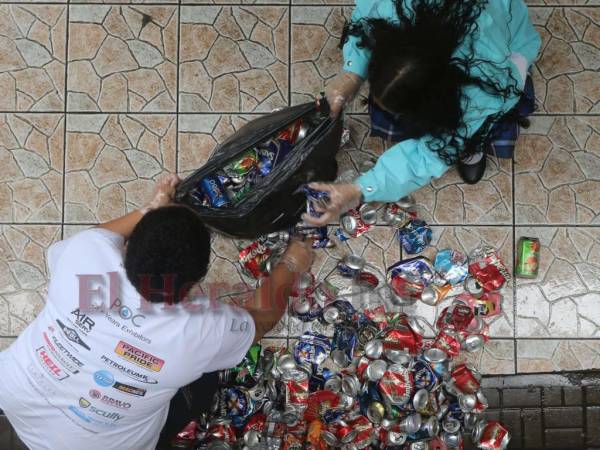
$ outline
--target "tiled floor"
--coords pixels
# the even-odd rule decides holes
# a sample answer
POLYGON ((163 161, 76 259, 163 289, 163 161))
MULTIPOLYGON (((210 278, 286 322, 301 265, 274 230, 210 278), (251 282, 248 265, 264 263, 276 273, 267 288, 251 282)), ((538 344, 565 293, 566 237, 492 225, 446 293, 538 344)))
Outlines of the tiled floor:
MULTIPOLYGON (((43 253, 50 244, 85 227, 140 206, 161 173, 176 171, 184 175, 201 165, 219 142, 259 113, 308 100, 319 93, 340 68, 341 56, 337 45, 345 18, 351 14, 352 0, 74 0, 0 1, 0 286, 0 349, 9 344, 42 307, 47 273, 43 253)), ((540 108, 520 141, 515 161, 491 161, 484 180, 475 186, 463 185, 454 170, 416 194, 421 216, 434 225, 435 245, 470 250, 484 241, 498 247, 508 263, 512 265, 515 242, 521 235, 537 235, 543 243, 540 279, 511 283, 505 293, 504 313, 491 324, 494 338, 482 353, 473 356, 487 374, 600 368, 600 3, 596 0, 530 0, 532 17, 544 39, 543 51, 534 73, 540 108)), ((314 271, 324 277, 333 268, 336 255, 353 250, 381 268, 401 257, 393 232, 380 225, 364 237, 350 242, 350 247, 320 252, 314 271)), ((347 121, 352 133, 351 142, 340 155, 341 170, 355 170, 364 162, 385 150, 382 141, 368 137, 369 122, 360 98, 351 107, 347 121)), ((221 291, 223 298, 243 292, 252 282, 236 267, 236 243, 216 237, 209 281, 235 281, 235 292, 221 291)), ((292 339, 307 327, 296 320, 285 318, 271 334, 272 339, 292 339)), ((432 321, 438 311, 420 305, 415 311, 432 321)))

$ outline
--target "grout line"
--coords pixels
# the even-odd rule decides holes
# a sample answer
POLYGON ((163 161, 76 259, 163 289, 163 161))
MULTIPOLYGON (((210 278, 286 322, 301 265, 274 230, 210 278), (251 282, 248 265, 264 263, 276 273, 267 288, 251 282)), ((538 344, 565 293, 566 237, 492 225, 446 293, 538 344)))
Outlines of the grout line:
POLYGON ((512 289, 513 297, 513 335, 514 373, 518 375, 518 344, 516 339, 517 335, 517 284, 514 275, 516 269, 515 264, 516 232, 516 211, 515 168, 515 156, 514 154, 515 148, 511 159, 512 203, 512 253, 513 275, 512 289))
POLYGON ((180 76, 180 60, 181 38, 181 0, 178 0, 177 7, 177 43, 176 66, 176 86, 175 97, 176 105, 175 109, 176 113, 175 120, 175 167, 174 173, 178 175, 179 169, 179 118, 177 114, 179 111, 179 102, 180 94, 179 96, 180 76))
POLYGON ((290 107, 292 103, 292 55, 291 57, 292 49, 292 12, 293 14, 292 5, 292 0, 289 0, 288 3, 288 98, 287 103, 290 107))
MULTIPOLYGON (((583 411, 582 418, 583 424, 582 422, 583 434, 584 442, 588 442, 588 434, 587 405, 587 389, 583 386, 581 386, 581 406, 583 411)), ((564 388, 563 391, 564 393, 564 388)))
MULTIPOLYGON (((59 2, 45 1, 30 3, 26 3, 27 6, 36 5, 65 5, 68 3, 78 5, 106 5, 127 6, 131 5, 142 6, 154 6, 158 5, 165 6, 175 6, 177 2, 156 1, 156 2, 141 3, 133 1, 127 3, 111 2, 84 2, 80 0, 78 1, 59 2)), ((543 9, 559 8, 564 9, 593 9, 600 8, 600 5, 568 5, 553 3, 555 4, 529 5, 530 8, 543 9)), ((299 4, 293 3, 292 6, 312 7, 354 6, 353 2, 350 1, 346 3, 333 3, 329 4, 317 3, 305 3, 299 4)), ((0 2, 0 5, 24 5, 22 1, 15 0, 0 2)), ((259 3, 252 6, 276 6, 281 7, 286 5, 286 3, 259 3)), ((219 3, 218 6, 248 6, 243 3, 229 2, 227 3, 219 3)), ((185 6, 214 6, 213 4, 199 3, 190 3, 186 2, 181 4, 185 6)))
POLYGON ((64 84, 63 99, 64 104, 63 109, 64 114, 63 119, 63 147, 62 188, 61 211, 61 240, 64 239, 65 208, 66 198, 66 172, 67 150, 67 132, 68 90, 69 44, 70 32, 70 9, 69 0, 67 1, 66 11, 65 54, 64 84))
MULTIPOLYGON (((115 114, 158 115, 176 114, 181 115, 223 115, 227 114, 236 115, 264 115, 270 113, 270 111, 250 111, 246 112, 242 111, 202 111, 194 112, 173 110, 173 111, 139 111, 134 112, 126 111, 65 111, 70 115, 98 115, 102 114, 106 115, 115 114)), ((7 114, 61 114, 66 112, 63 110, 38 110, 34 111, 12 110, 0 110, 0 113, 7 114)), ((600 114, 595 113, 593 114, 558 113, 556 114, 535 114, 531 117, 579 117, 583 118, 596 117, 600 117, 600 114)), ((350 117, 369 117, 368 113, 350 112, 346 114, 350 117)), ((32 3, 26 5, 42 5, 45 3, 32 3)), ((289 60, 290 62, 288 71, 291 72, 291 54, 289 60)), ((150 4, 142 4, 144 5, 157 6, 150 4)), ((291 83, 288 89, 291 90, 291 83)), ((170 6, 176 6, 171 3, 170 6)))

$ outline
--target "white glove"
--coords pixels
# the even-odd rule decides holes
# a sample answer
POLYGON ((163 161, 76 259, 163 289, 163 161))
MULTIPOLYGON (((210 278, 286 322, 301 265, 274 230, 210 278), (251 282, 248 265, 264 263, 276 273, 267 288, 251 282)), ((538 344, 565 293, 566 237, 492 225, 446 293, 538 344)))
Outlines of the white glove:
POLYGON ((326 87, 325 94, 331 110, 331 117, 337 117, 347 103, 352 101, 358 92, 363 82, 362 78, 354 73, 350 72, 344 71, 331 80, 326 87))
POLYGON ((360 204, 362 193, 358 185, 351 183, 333 183, 329 184, 323 183, 312 183, 308 186, 321 192, 322 191, 329 193, 329 201, 324 209, 318 205, 314 205, 315 211, 322 213, 321 217, 313 217, 306 213, 302 215, 302 219, 307 223, 314 226, 322 226, 332 222, 338 218, 342 213, 356 207, 360 204))
POLYGON ((141 214, 145 214, 150 211, 171 204, 175 195, 176 187, 181 180, 176 174, 169 174, 160 179, 156 184, 153 198, 145 205, 140 210, 141 214))

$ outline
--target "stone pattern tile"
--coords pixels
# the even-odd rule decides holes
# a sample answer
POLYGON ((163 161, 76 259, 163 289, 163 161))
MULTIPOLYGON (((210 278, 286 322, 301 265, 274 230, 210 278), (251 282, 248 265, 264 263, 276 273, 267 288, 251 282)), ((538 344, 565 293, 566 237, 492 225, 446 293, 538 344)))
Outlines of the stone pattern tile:
POLYGON ((221 143, 253 117, 240 115, 229 115, 207 114, 198 115, 194 114, 178 115, 179 125, 178 168, 180 177, 185 177, 195 170, 201 167, 208 159, 217 145, 221 143))
POLYGON ((60 225, 43 226, 35 225, 1 225, 0 231, 0 336, 18 336, 36 316, 43 306, 45 299, 48 273, 46 261, 46 251, 51 244, 60 239, 60 225))
POLYGON ((600 67, 600 11, 596 8, 571 7, 569 8, 531 8, 531 17, 542 37, 543 42, 541 54, 534 70, 534 79, 540 112, 559 113, 600 113, 598 104, 600 97, 598 87, 597 74, 600 67))
POLYGON ((600 189, 600 116, 567 116, 565 117, 535 117, 532 122, 532 127, 524 132, 518 143, 515 159, 515 214, 517 224, 537 223, 562 224, 600 224, 600 197, 598 193, 600 189))
POLYGON ((162 174, 175 171, 175 160, 176 120, 174 115, 152 115, 134 114, 128 115, 104 114, 68 115, 67 128, 65 190, 65 222, 70 223, 96 223, 120 216, 126 212, 142 206, 152 192, 155 180, 162 174))
POLYGON ((180 78, 180 111, 187 112, 219 111, 226 112, 250 112, 254 111, 269 112, 275 108, 287 105, 288 93, 288 19, 288 9, 283 7, 250 7, 184 6, 181 11, 180 78))
POLYGON ((290 2, 287 0, 227 0, 181 0, 182 5, 189 4, 241 4, 248 5, 253 4, 257 5, 266 4, 282 4, 286 5, 290 2))
POLYGON ((66 6, 52 5, 16 5, 0 5, 0 78, 0 111, 62 111, 64 107, 65 61, 66 37, 66 6))
POLYGON ((0 338, 0 351, 2 351, 8 348, 15 340, 15 338, 0 338))
POLYGON ((600 342, 597 340, 561 340, 555 339, 533 340, 519 339, 517 342, 517 356, 518 360, 517 369, 519 373, 536 372, 544 372, 567 371, 597 369, 600 365, 600 342))
POLYGON ((68 90, 68 111, 87 111, 130 112, 149 111, 171 112, 176 110, 177 69, 177 45, 178 15, 176 6, 128 6, 74 5, 70 7, 69 35, 77 38, 69 39, 68 90))
POLYGON ((60 114, 0 114, 0 158, 2 169, 0 177, 0 221, 9 223, 38 222, 51 222, 60 223, 62 218, 64 126, 64 115, 60 114))
POLYGON ((472 364, 480 370, 483 374, 490 375, 507 375, 515 373, 514 348, 516 343, 511 339, 494 339, 492 338, 485 346, 482 350, 472 353, 463 353, 457 357, 457 363, 464 362, 472 364))
MULTIPOLYGON (((499 250, 500 255, 510 272, 512 272, 513 262, 513 239, 511 227, 486 227, 452 226, 444 227, 432 226, 433 236, 432 245, 439 250, 445 248, 460 250, 467 255, 474 249, 483 245, 490 245, 499 250)), ((514 336, 514 318, 513 284, 511 280, 501 292, 504 298, 503 305, 503 310, 501 314, 487 320, 490 325, 490 337, 495 338, 505 338, 514 336)), ((420 302, 403 308, 405 312, 418 315, 426 319, 429 323, 434 324, 442 310, 451 304, 455 296, 463 292, 462 287, 458 285, 441 304, 435 308, 420 302)), ((403 254, 404 258, 415 256, 403 254)))
POLYGON ((419 215, 425 220, 433 224, 492 224, 505 225, 512 224, 512 161, 505 159, 498 159, 489 157, 487 161, 487 168, 483 179, 475 185, 464 184, 455 167, 450 168, 441 178, 435 180, 414 193, 419 209, 419 215))
MULTIPOLYGON (((292 48, 291 59, 292 63, 291 78, 292 104, 303 103, 319 96, 324 90, 328 82, 338 74, 343 60, 341 52, 338 47, 345 22, 349 21, 352 11, 352 7, 316 6, 299 6, 292 8, 292 48)), ((349 107, 349 112, 366 112, 365 98, 368 87, 364 86, 358 96, 349 107)))
POLYGON ((539 238, 542 245, 540 259, 540 270, 538 278, 534 280, 518 279, 516 293, 517 308, 516 329, 517 337, 577 338, 600 337, 600 243, 600 229, 580 227, 576 228, 564 228, 546 227, 544 228, 516 228, 516 240, 521 236, 534 236, 539 238))
POLYGON ((122 4, 167 4, 171 3, 175 4, 178 3, 178 0, 70 0, 70 4, 82 4, 99 3, 122 4))

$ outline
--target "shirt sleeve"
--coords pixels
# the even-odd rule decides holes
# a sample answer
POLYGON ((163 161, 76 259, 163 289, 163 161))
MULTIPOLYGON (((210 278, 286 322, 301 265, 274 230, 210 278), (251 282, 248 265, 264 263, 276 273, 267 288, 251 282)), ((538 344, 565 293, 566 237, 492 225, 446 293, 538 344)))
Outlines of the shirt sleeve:
POLYGON ((59 265, 62 257, 69 247, 81 242, 89 242, 94 239, 100 239, 108 243, 118 249, 122 249, 124 245, 124 238, 120 235, 105 229, 95 227, 80 232, 66 239, 57 242, 53 244, 48 248, 47 253, 48 268, 51 276, 59 265))
POLYGON ((391 202, 396 201, 430 182, 431 178, 442 176, 449 168, 427 145, 427 138, 404 140, 389 149, 379 158, 374 168, 364 174, 357 180, 366 202, 376 201, 391 202))
MULTIPOLYGON (((371 54, 370 50, 358 47, 359 38, 355 36, 348 36, 348 39, 343 48, 343 55, 344 61, 343 70, 354 73, 364 79, 367 78, 369 62, 371 54)), ((352 22, 357 22, 364 17, 360 0, 357 0, 351 19, 352 22)))
POLYGON ((255 336, 255 325, 253 320, 249 313, 245 310, 231 305, 222 304, 213 311, 216 334, 220 339, 217 343, 219 349, 211 361, 204 368, 204 372, 210 372, 234 367, 241 362, 252 344, 255 336))
POLYGON ((530 65, 535 61, 539 53, 541 46, 541 37, 534 27, 529 17, 528 8, 523 0, 507 0, 510 20, 508 25, 511 36, 510 45, 511 52, 520 54, 527 60, 530 65))

